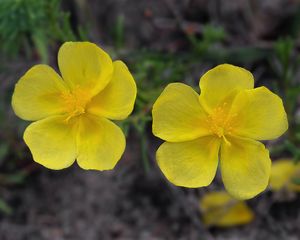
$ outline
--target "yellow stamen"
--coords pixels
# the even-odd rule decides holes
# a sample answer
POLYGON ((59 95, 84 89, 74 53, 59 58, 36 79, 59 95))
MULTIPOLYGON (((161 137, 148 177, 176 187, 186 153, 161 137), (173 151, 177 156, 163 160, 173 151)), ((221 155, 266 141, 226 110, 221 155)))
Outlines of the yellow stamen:
POLYGON ((72 118, 80 115, 85 113, 86 111, 86 106, 89 101, 90 101, 91 97, 91 96, 88 91, 83 91, 85 90, 78 87, 71 92, 66 92, 62 94, 62 97, 64 101, 66 109, 67 115, 68 115, 65 121, 67 122, 72 118))
POLYGON ((225 135, 230 135, 233 129, 233 121, 236 116, 232 115, 229 115, 228 112, 227 103, 225 102, 214 109, 210 115, 208 117, 206 121, 212 133, 219 137, 219 138, 223 138, 226 144, 230 144, 228 140, 226 139, 225 135))

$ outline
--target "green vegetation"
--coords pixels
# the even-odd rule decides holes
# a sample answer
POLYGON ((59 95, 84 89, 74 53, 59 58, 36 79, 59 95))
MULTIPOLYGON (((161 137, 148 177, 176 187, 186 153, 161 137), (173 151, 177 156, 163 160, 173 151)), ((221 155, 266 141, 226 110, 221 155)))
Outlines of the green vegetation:
MULTIPOLYGON (((191 73, 195 65, 203 63, 214 65, 225 62, 236 64, 243 64, 247 66, 260 65, 268 78, 277 80, 270 83, 273 90, 283 98, 289 119, 290 127, 284 140, 270 146, 271 154, 276 157, 287 156, 300 162, 300 120, 296 118, 297 98, 300 92, 300 84, 295 81, 295 77, 299 71, 300 58, 296 54, 295 40, 298 34, 293 34, 284 38, 279 39, 268 46, 234 46, 226 44, 228 34, 223 27, 209 24, 204 25, 200 35, 184 33, 189 45, 186 53, 174 54, 143 49, 124 53, 120 51, 125 47, 125 24, 123 16, 118 16, 115 25, 111 29, 115 53, 118 57, 126 59, 135 78, 138 88, 138 94, 134 112, 121 126, 127 134, 132 130, 140 140, 142 161, 147 173, 151 167, 149 159, 149 128, 151 121, 151 109, 154 102, 166 85, 171 82, 184 81, 198 89, 197 80, 191 73)), ((78 31, 80 36, 85 35, 79 26, 71 26, 70 14, 61 8, 61 0, 1 0, 0 5, 0 48, 3 53, 2 57, 9 57, 32 58, 37 54, 41 62, 49 62, 49 54, 54 54, 51 47, 56 46, 65 41, 78 39, 74 32, 78 31)), ((11 129, 5 129, 11 133, 1 135, 2 139, 0 147, 0 186, 12 184, 22 184, 28 173, 17 162, 26 156, 22 147, 16 148, 15 145, 19 144, 16 139, 20 138, 17 129, 25 126, 19 125, 11 129), (11 163, 4 163, 8 158, 11 163)), ((10 106, 10 98, 6 96, 1 96, 0 109, 0 125, 5 122, 6 114, 10 106)), ((0 198, 0 211, 10 215, 12 209, 0 198)), ((295 183, 299 183, 299 179, 295 179, 295 183)), ((293 24, 293 33, 296 28, 293 24)), ((5 68, 0 64, 0 69, 5 68)))
POLYGON ((60 5, 61 0, 2 0, 0 4, 0 31, 1 51, 9 55, 15 56, 22 53, 31 57, 36 50, 41 58, 42 62, 48 62, 49 58, 48 53, 49 46, 57 41, 62 42, 69 40, 75 40, 76 38, 71 28, 69 18, 69 14, 61 10, 60 5))

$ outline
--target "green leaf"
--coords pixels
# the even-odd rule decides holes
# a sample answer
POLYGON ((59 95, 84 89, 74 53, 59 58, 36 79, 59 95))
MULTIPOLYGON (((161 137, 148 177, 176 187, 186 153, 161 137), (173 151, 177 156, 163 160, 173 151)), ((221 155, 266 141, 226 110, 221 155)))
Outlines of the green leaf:
POLYGON ((293 178, 292 181, 294 184, 300 185, 300 178, 293 178))
POLYGON ((12 210, 12 209, 4 200, 0 198, 0 211, 7 215, 11 215, 13 211, 12 210))

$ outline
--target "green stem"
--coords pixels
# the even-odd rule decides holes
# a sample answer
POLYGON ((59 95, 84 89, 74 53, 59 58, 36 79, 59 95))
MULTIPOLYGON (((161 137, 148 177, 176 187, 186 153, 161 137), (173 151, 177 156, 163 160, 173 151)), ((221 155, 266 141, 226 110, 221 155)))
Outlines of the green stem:
POLYGON ((140 141, 142 161, 144 169, 147 175, 150 171, 150 165, 148 155, 147 156, 148 144, 147 137, 145 135, 144 126, 145 128, 145 123, 143 123, 139 125, 137 124, 135 124, 135 127, 139 136, 141 143, 140 141))

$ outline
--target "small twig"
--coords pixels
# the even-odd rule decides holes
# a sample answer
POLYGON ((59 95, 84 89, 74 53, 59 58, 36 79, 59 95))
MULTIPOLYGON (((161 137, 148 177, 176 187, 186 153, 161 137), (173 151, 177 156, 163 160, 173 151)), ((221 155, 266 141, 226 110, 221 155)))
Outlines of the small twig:
POLYGON ((174 4, 169 0, 164 0, 165 4, 167 7, 171 12, 175 18, 176 21, 180 29, 185 33, 186 33, 186 30, 184 24, 183 25, 184 20, 182 16, 177 10, 174 6, 176 5, 174 4))
POLYGON ((274 199, 273 198, 269 199, 265 199, 267 198, 265 194, 263 199, 258 203, 260 203, 257 208, 258 209, 257 214, 258 216, 259 214, 259 220, 257 223, 257 224, 261 224, 263 221, 265 219, 267 223, 271 226, 274 231, 278 231, 279 233, 282 237, 282 239, 286 239, 286 235, 281 226, 281 225, 276 223, 273 218, 269 215, 271 207, 274 203, 274 199))

